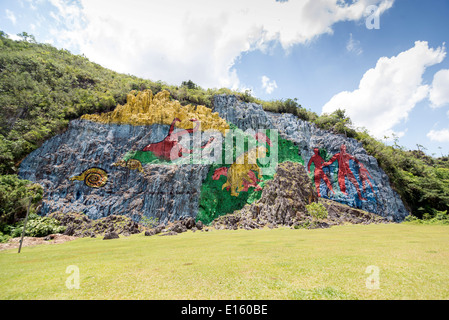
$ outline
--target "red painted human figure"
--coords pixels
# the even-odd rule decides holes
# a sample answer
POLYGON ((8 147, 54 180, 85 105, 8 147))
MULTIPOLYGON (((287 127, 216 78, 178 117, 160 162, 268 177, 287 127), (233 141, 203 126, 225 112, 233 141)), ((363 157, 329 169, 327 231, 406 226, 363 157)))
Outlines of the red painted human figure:
POLYGON ((341 144, 340 152, 336 154, 328 161, 323 164, 323 166, 328 166, 337 160, 339 165, 338 176, 338 181, 340 189, 343 194, 347 195, 346 191, 345 178, 347 177, 351 183, 355 186, 358 196, 360 200, 367 200, 362 197, 360 190, 359 185, 354 175, 349 166, 349 160, 352 160, 360 164, 358 160, 353 156, 347 153, 346 152, 346 146, 341 144))
MULTIPOLYGON (((183 156, 183 153, 191 153, 194 151, 185 148, 180 144, 178 140, 180 136, 196 132, 198 129, 198 122, 193 129, 188 129, 180 131, 174 133, 174 127, 176 122, 180 122, 181 119, 175 118, 172 122, 167 136, 163 140, 159 142, 150 144, 145 147, 142 151, 151 151, 159 158, 172 161, 177 159, 183 156)), ((213 136, 205 145, 201 146, 201 148, 206 148, 214 140, 213 136)), ((196 119, 192 119, 189 121, 195 122, 199 121, 196 119)))
POLYGON ((312 163, 315 165, 314 176, 315 185, 317 190, 318 196, 321 197, 320 190, 320 186, 322 178, 323 179, 329 189, 330 190, 335 194, 333 190, 332 185, 330 181, 326 175, 323 170, 323 166, 325 162, 323 158, 319 155, 319 150, 318 148, 314 148, 314 154, 310 159, 308 163, 308 170, 310 173, 310 168, 312 163))
POLYGON ((374 192, 374 189, 368 176, 372 179, 372 177, 368 171, 363 165, 362 163, 358 162, 359 168, 359 176, 362 182, 363 190, 365 193, 366 191, 366 184, 367 182, 370 186, 373 192, 374 192))

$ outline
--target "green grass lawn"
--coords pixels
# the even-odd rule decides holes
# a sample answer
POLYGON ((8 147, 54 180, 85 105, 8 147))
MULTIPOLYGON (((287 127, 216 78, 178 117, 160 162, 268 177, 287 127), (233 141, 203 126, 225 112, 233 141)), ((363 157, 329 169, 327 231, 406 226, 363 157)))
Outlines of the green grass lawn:
POLYGON ((190 232, 171 237, 146 237, 142 234, 111 240, 85 238, 61 244, 22 248, 22 253, 18 254, 17 249, 0 251, 0 299, 449 299, 449 226, 390 224, 392 225, 344 226, 313 230, 294 230, 286 228, 247 231, 243 230, 232 231, 190 232), (379 289, 375 290, 366 288, 366 268, 373 265, 379 268, 379 289), (68 289, 66 268, 72 264, 79 268, 80 289, 68 289))

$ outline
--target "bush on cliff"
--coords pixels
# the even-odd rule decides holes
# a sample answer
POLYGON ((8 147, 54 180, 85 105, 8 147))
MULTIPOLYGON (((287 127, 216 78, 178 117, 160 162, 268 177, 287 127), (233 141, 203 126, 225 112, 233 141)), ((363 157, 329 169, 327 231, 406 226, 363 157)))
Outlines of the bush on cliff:
POLYGON ((328 216, 328 212, 325 206, 321 203, 317 202, 313 202, 313 203, 306 205, 307 213, 311 216, 317 219, 326 219, 328 216))

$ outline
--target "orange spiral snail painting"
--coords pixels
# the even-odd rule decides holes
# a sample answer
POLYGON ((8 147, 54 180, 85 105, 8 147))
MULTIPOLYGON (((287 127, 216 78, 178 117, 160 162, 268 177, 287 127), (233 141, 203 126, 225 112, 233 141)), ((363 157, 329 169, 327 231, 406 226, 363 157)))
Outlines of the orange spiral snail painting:
POLYGON ((108 178, 107 172, 102 169, 93 167, 85 171, 80 175, 72 177, 68 180, 74 181, 75 180, 84 181, 85 184, 90 187, 95 188, 100 188, 104 186, 107 182, 108 178))

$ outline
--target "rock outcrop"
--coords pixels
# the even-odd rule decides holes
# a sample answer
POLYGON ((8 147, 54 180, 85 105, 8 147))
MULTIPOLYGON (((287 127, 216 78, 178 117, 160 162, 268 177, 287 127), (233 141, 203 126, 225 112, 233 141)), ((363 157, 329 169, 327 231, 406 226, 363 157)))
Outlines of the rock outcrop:
POLYGON ((55 212, 49 216, 59 221, 60 224, 67 227, 63 235, 78 237, 89 237, 106 236, 111 237, 112 233, 119 235, 121 234, 125 236, 142 232, 143 228, 129 217, 121 215, 111 215, 107 217, 95 220, 89 218, 85 215, 71 212, 67 213, 55 212))
POLYGON ((244 131, 248 129, 268 129, 272 128, 271 120, 267 113, 262 108, 262 106, 255 103, 246 103, 239 100, 237 96, 223 94, 214 96, 214 107, 213 111, 218 113, 220 117, 235 125, 244 131))
MULTIPOLYGON (((280 114, 263 111, 262 106, 252 103, 244 103, 235 96, 217 95, 214 100, 214 109, 219 115, 243 130, 250 128, 255 129, 277 129, 281 138, 293 141, 299 147, 301 155, 305 161, 306 167, 314 152, 314 148, 318 148, 320 152, 324 152, 331 156, 339 153, 341 146, 345 145, 348 153, 358 160, 367 171, 366 177, 361 177, 359 173, 359 164, 352 161, 348 163, 359 185, 354 184, 346 177, 345 183, 347 194, 338 191, 338 161, 323 170, 333 185, 335 194, 328 188, 323 179, 320 184, 320 196, 329 199, 357 208, 380 215, 391 221, 401 221, 409 214, 398 194, 391 187, 389 179, 385 172, 380 168, 375 158, 368 155, 362 144, 354 139, 317 128, 314 124, 304 121, 291 114, 280 114)), ((309 175, 313 175, 314 171, 308 171, 309 175)))
POLYGON ((304 167, 300 163, 285 162, 279 165, 274 179, 268 182, 262 193, 262 197, 257 201, 232 214, 219 217, 212 223, 216 229, 228 229, 235 230, 240 228, 249 230, 266 227, 273 228, 280 226, 289 226, 293 228, 325 228, 336 225, 351 224, 388 223, 387 220, 375 214, 352 208, 334 201, 319 199, 313 185, 307 175, 304 167), (322 218, 313 216, 306 206, 319 201, 327 209, 327 216, 322 218))
POLYGON ((203 225, 200 221, 196 222, 194 218, 190 217, 186 217, 174 222, 170 222, 166 225, 159 225, 149 230, 145 231, 145 236, 149 236, 158 235, 162 236, 175 235, 186 232, 190 230, 194 232, 199 230, 203 231, 203 225))

